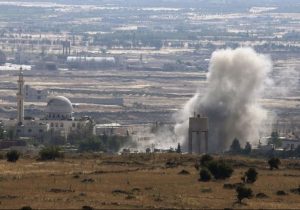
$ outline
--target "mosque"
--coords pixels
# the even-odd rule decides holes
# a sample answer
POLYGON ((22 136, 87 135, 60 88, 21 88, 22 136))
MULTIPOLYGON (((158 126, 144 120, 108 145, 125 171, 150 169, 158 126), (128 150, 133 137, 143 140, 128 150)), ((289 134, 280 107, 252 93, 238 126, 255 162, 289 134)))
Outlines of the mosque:
POLYGON ((16 132, 17 136, 22 137, 30 137, 41 138, 48 132, 52 135, 64 137, 67 139, 68 135, 73 131, 86 127, 91 122, 90 118, 86 117, 79 119, 75 119, 73 115, 73 106, 70 100, 63 96, 52 96, 48 97, 48 101, 45 110, 44 118, 37 120, 33 118, 24 118, 24 105, 25 91, 24 86, 25 82, 23 74, 22 69, 20 69, 18 81, 17 103, 17 113, 16 132))

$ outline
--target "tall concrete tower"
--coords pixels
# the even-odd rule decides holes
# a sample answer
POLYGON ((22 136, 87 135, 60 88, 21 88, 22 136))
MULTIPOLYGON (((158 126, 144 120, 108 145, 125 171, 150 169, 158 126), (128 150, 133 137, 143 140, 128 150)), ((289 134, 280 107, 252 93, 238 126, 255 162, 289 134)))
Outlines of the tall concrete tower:
POLYGON ((196 118, 196 116, 189 118, 189 131, 188 148, 188 152, 191 153, 195 152, 199 154, 203 153, 208 153, 208 118, 206 117, 201 117, 199 114, 196 118), (195 146, 196 151, 193 150, 193 147, 195 146), (195 144, 194 145, 193 140, 195 140, 195 144), (194 135, 192 134, 196 134, 196 138, 194 135), (204 143, 203 140, 203 138, 204 139, 204 143), (204 146, 203 143, 205 144, 204 146), (204 133, 204 137, 203 135, 204 133))
POLYGON ((22 68, 20 68, 18 83, 18 91, 16 95, 17 95, 17 101, 18 117, 18 123, 23 124, 24 120, 24 85, 25 81, 24 81, 22 68))

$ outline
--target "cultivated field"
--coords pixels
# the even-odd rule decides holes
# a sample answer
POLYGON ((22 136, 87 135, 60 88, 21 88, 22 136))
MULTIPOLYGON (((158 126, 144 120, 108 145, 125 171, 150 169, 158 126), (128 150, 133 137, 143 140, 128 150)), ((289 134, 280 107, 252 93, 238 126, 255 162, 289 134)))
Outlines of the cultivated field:
POLYGON ((233 175, 230 179, 223 181, 198 182, 198 173, 194 166, 197 156, 170 154, 151 154, 137 155, 110 156, 102 155, 83 155, 71 157, 67 157, 63 160, 44 162, 37 161, 33 158, 24 158, 15 163, 9 163, 4 160, 0 160, 0 209, 20 208, 26 206, 42 209, 79 209, 86 205, 95 208, 117 209, 168 208, 239 208, 300 209, 300 195, 291 192, 290 190, 299 186, 300 182, 300 163, 293 160, 283 161, 280 170, 269 171, 266 160, 260 159, 248 159, 240 157, 224 157, 233 165, 235 170, 233 175), (249 200, 245 199, 242 204, 236 204, 236 193, 234 189, 226 189, 222 186, 226 183, 235 183, 240 182, 240 178, 249 167, 256 167, 259 173, 257 181, 249 186, 253 189, 254 194, 262 193, 266 194, 268 198, 259 198, 255 197, 249 200), (276 195, 279 190, 285 191, 287 195, 276 195), (180 173, 184 170, 190 173, 180 173))

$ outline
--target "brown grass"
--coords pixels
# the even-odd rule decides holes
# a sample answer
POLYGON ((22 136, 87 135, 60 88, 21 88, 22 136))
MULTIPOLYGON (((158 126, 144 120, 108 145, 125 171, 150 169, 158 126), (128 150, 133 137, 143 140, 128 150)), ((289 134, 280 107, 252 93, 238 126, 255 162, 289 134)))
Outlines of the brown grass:
POLYGON ((90 206, 96 208, 116 209, 166 208, 243 208, 296 209, 300 207, 300 195, 290 192, 292 188, 297 188, 300 183, 300 169, 290 167, 298 161, 284 161, 281 170, 268 171, 266 160, 258 159, 248 159, 241 157, 224 157, 235 166, 235 172, 230 179, 223 181, 198 182, 198 173, 194 167, 196 156, 171 154, 144 155, 111 156, 85 155, 78 157, 68 157, 64 160, 45 162, 38 162, 33 159, 22 159, 16 163, 9 163, 4 160, 0 160, 0 209, 17 209, 23 206, 42 209, 79 209, 83 206, 90 206), (269 198, 256 198, 245 200, 243 205, 236 204, 236 194, 234 189, 226 189, 222 187, 226 183, 233 184, 239 182, 242 175, 250 166, 255 166, 259 174, 257 182, 249 186, 253 189, 254 193, 265 193, 269 198), (177 166, 170 168, 165 167, 168 161, 176 162, 177 166), (275 195, 281 189, 289 194, 282 196, 275 195), (184 175, 179 174, 183 169, 191 174, 184 175))

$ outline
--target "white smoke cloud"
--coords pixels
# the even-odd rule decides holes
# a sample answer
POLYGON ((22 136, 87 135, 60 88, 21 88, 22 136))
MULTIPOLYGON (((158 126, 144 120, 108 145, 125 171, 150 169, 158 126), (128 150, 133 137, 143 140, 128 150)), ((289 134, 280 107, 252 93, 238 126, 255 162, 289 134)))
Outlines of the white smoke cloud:
POLYGON ((221 151, 228 148, 234 138, 238 138, 243 143, 247 141, 251 142, 259 140, 259 131, 267 117, 267 112, 258 104, 258 100, 260 99, 266 83, 268 83, 268 75, 272 70, 272 64, 271 59, 267 56, 256 53, 252 48, 238 48, 234 50, 230 49, 222 50, 218 50, 213 53, 211 57, 208 78, 208 86, 206 91, 203 96, 198 92, 187 102, 182 110, 176 115, 177 123, 175 127, 175 131, 176 135, 185 146, 188 134, 188 120, 195 112, 209 117, 209 151, 221 151))

